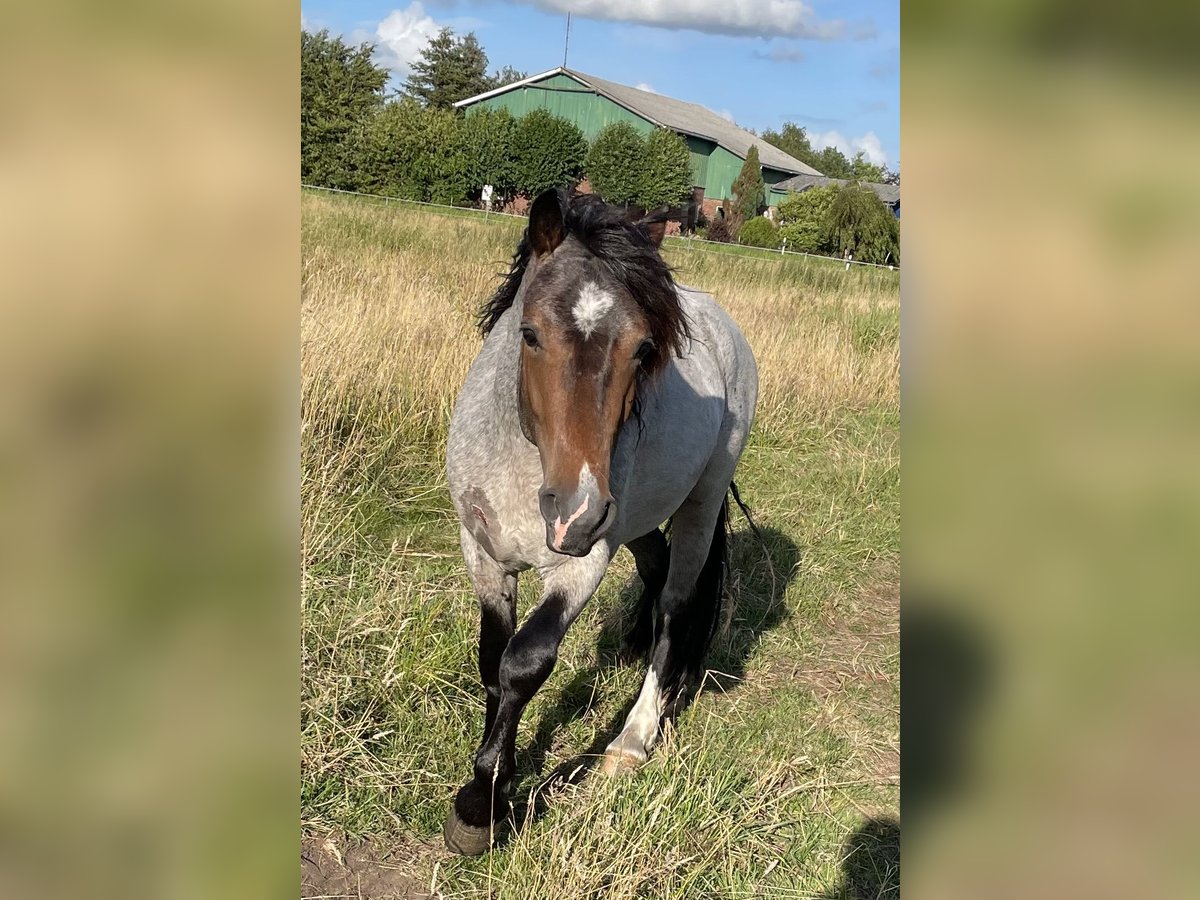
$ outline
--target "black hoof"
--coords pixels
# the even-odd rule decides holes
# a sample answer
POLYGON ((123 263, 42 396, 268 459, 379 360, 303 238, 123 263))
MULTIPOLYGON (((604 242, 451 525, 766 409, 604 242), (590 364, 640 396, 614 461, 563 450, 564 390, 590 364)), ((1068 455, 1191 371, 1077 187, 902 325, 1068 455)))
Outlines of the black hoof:
POLYGON ((443 833, 446 848, 453 852, 465 856, 478 856, 489 850, 492 844, 492 838, 495 828, 472 826, 462 821, 452 807, 444 826, 443 833))

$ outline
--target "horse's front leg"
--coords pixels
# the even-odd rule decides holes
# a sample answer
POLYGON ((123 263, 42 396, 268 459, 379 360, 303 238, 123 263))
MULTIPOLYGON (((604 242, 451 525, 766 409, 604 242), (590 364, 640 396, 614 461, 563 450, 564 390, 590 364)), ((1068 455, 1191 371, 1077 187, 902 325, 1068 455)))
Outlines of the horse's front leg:
POLYGON ((486 699, 485 721, 482 740, 486 740, 497 715, 500 697, 499 671, 502 655, 515 631, 516 613, 517 576, 506 572, 479 544, 475 537, 463 527, 460 537, 464 560, 478 600, 480 609, 480 625, 478 647, 478 667, 486 699))
POLYGON ((490 847, 496 824, 506 817, 509 810, 508 789, 515 773, 515 745, 519 721, 526 706, 551 673, 556 662, 558 649, 567 631, 597 587, 612 555, 601 541, 586 558, 566 558, 557 567, 544 573, 543 599, 505 647, 499 663, 499 697, 494 718, 477 753, 474 764, 474 777, 459 791, 445 825, 444 836, 448 849, 466 855, 478 855, 490 847))

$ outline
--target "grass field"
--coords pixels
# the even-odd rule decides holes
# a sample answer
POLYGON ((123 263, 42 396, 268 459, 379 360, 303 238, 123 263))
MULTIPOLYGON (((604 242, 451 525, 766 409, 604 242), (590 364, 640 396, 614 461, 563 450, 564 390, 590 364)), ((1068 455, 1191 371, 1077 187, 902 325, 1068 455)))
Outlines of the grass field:
MULTIPOLYGON (((455 791, 468 777, 484 714, 474 652, 479 613, 457 549, 457 526, 443 474, 445 433, 453 400, 480 342, 472 320, 520 236, 519 220, 465 218, 307 191, 302 198, 303 513, 302 808, 305 896, 573 898, 899 897, 899 273, 797 259, 763 259, 667 249, 679 281, 711 291, 739 323, 756 352, 762 377, 758 417, 737 481, 767 538, 764 549, 733 516, 731 603, 703 691, 636 776, 615 781, 587 774, 586 764, 611 739, 640 686, 643 669, 617 663, 617 633, 638 584, 625 550, 563 644, 557 668, 522 720, 514 792, 518 828, 501 848, 474 860, 451 855, 441 847, 440 828, 455 791)), ((538 596, 537 578, 521 578, 520 615, 538 596)))

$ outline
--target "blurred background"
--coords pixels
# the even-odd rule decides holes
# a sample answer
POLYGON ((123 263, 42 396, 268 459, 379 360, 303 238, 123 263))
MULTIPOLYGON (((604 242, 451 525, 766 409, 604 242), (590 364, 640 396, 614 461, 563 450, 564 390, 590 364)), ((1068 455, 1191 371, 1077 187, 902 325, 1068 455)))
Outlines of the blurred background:
POLYGON ((921 897, 1194 897, 1199 879, 1194 811, 1200 792, 1187 764, 1200 750, 1197 560, 1200 514, 1200 383, 1196 257, 1200 227, 1197 7, 1181 4, 907 2, 903 7, 902 129, 909 200, 903 225, 909 250, 903 283, 904 571, 902 637, 904 806, 907 814, 905 886, 921 897))
MULTIPOLYGON (((46 4, 9 11, 0 46, 0 646, 0 896, 251 897, 291 893, 297 880, 298 374, 297 7, 218 4, 46 4)), ((1200 877, 1193 812, 1200 790, 1189 768, 1200 743, 1197 581, 1200 504, 1197 250, 1200 226, 1196 5, 913 1, 903 5, 902 73, 906 192, 903 299, 904 435, 903 739, 908 887, 923 897, 1193 897, 1200 877)))

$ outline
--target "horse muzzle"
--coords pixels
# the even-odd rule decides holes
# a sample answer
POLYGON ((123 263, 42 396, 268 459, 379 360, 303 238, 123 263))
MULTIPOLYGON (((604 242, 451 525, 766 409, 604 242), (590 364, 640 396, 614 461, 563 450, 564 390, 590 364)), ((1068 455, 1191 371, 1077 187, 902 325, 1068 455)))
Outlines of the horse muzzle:
POLYGON ((546 542, 549 549, 556 553, 578 557, 586 556, 600 537, 610 528, 616 517, 616 503, 610 495, 594 490, 578 489, 570 494, 560 493, 550 488, 543 487, 539 493, 539 506, 546 525, 546 542))

